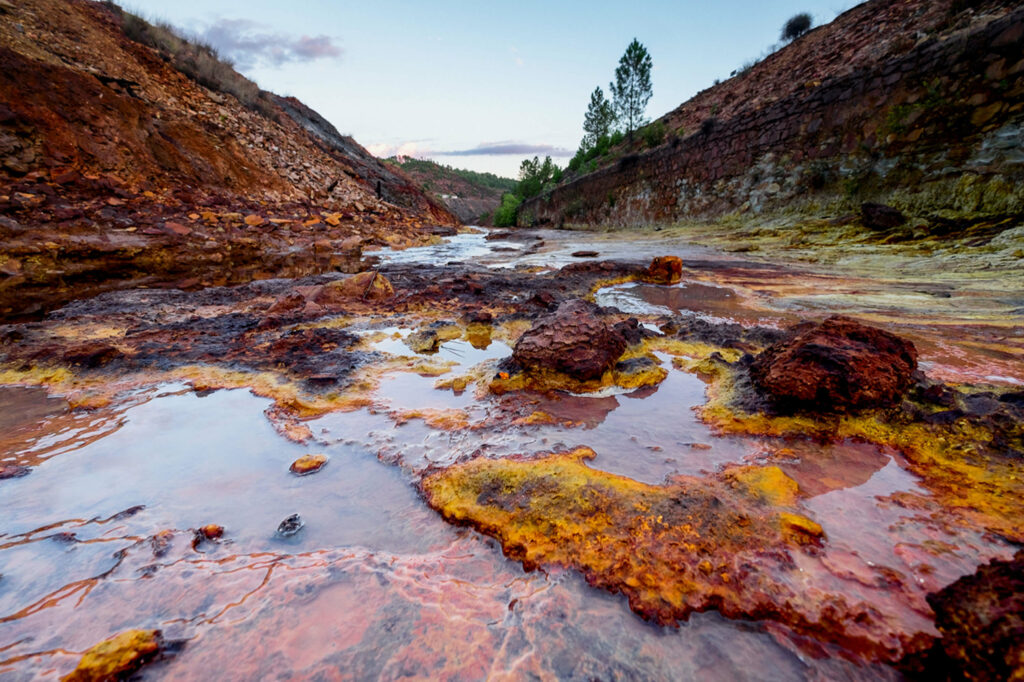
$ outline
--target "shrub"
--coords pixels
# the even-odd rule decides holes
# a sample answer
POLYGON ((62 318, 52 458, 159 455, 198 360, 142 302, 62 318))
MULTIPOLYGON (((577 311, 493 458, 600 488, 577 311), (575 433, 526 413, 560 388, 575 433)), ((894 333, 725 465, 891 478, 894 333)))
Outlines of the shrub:
POLYGON ((184 75, 210 90, 232 95, 248 108, 255 109, 268 116, 273 116, 274 108, 270 100, 254 82, 235 71, 230 60, 221 57, 212 45, 184 37, 172 25, 162 22, 152 23, 141 17, 124 10, 112 2, 105 2, 106 6, 119 18, 122 32, 131 40, 155 49, 160 57, 184 75))
POLYGON ((615 146, 622 142, 626 135, 620 130, 616 130, 611 134, 609 142, 609 146, 615 146))
POLYGON ((662 121, 658 120, 644 127, 641 133, 643 140, 648 148, 653 148, 663 143, 666 133, 665 127, 662 121))
POLYGON ((494 225, 498 227, 511 227, 516 225, 517 214, 521 199, 513 194, 507 193, 502 196, 502 200, 500 205, 494 212, 494 225))
POLYGON ((718 122, 716 117, 710 116, 703 121, 700 128, 701 132, 704 136, 710 135, 710 134, 717 126, 718 122))
POLYGON ((797 39, 809 30, 812 24, 812 16, 808 13, 804 12, 793 16, 784 24, 781 34, 781 39, 788 42, 797 39))

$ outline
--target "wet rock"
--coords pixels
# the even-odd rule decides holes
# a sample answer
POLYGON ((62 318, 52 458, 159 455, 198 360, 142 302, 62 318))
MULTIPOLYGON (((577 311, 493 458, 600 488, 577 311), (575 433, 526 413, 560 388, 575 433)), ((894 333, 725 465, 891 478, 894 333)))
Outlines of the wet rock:
POLYGON ((64 353, 64 361, 70 365, 86 367, 91 369, 101 367, 122 356, 121 351, 108 343, 100 342, 88 342, 67 349, 64 353))
POLYGON ((729 618, 774 620, 818 640, 847 646, 868 657, 883 660, 915 642, 878 611, 862 603, 849 603, 840 595, 796 588, 794 553, 816 553, 824 532, 814 520, 773 506, 773 495, 795 500, 794 485, 779 472, 760 477, 748 475, 744 486, 724 475, 702 478, 679 476, 664 485, 654 486, 587 467, 585 461, 595 456, 589 448, 534 457, 478 458, 426 475, 421 486, 427 503, 451 523, 470 526, 499 540, 507 557, 520 561, 528 571, 553 565, 581 571, 590 585, 628 596, 630 608, 642 617, 667 626, 686 620, 692 613, 716 609, 729 618))
POLYGON ((32 470, 28 467, 8 464, 6 465, 0 465, 0 480, 24 477, 28 475, 32 470))
POLYGON ((540 318, 516 343, 512 358, 520 366, 529 371, 553 370, 567 375, 577 380, 584 381, 599 378, 603 373, 612 368, 627 346, 625 338, 597 315, 597 307, 582 300, 576 299, 564 303, 553 313, 540 318))
POLYGON ((905 224, 907 219, 899 210, 886 205, 874 203, 863 203, 861 206, 861 216, 863 224, 867 227, 873 229, 890 229, 905 224))
POLYGON ((591 250, 580 250, 572 253, 571 256, 578 258, 592 258, 600 256, 599 252, 591 250))
POLYGON ((682 270, 682 262, 680 258, 675 256, 664 256, 654 258, 646 270, 643 271, 640 277, 643 281, 654 284, 669 285, 677 283, 681 280, 682 270))
POLYGON ((149 538, 149 542, 154 556, 158 558, 166 555, 170 548, 174 538, 174 532, 166 529, 158 532, 149 538))
POLYGON ((905 660, 903 667, 914 676, 924 679, 947 680, 957 679, 987 681, 1024 679, 1024 550, 1008 561, 995 560, 979 568, 975 574, 963 577, 937 593, 928 595, 927 600, 935 613, 935 625, 942 635, 935 643, 925 660, 905 660))
POLYGON ((130 630, 104 641, 88 650, 83 656, 75 670, 62 678, 63 682, 103 682, 126 678, 160 653, 163 641, 159 630, 130 630))
POLYGON ((224 534, 224 527, 216 524, 208 524, 201 527, 197 530, 197 535, 206 540, 217 540, 222 538, 224 534))
POLYGON ((794 338, 772 346, 759 355, 750 366, 755 386, 778 407, 785 410, 804 409, 821 412, 844 412, 891 405, 899 401, 910 385, 917 365, 917 351, 912 343, 888 332, 837 315, 799 334, 794 338))
POLYGON ((423 329, 409 334, 403 341, 406 346, 416 353, 425 354, 433 354, 439 351, 440 339, 436 331, 431 329, 423 329))
POLYGON ((369 271, 327 284, 314 296, 314 302, 323 305, 342 305, 353 300, 380 301, 390 299, 394 294, 394 290, 390 282, 377 271, 369 271))
POLYGON ((303 476, 315 473, 322 469, 329 461, 329 457, 325 454, 308 454, 297 459, 290 465, 289 469, 294 475, 303 476))
POLYGON ((306 305, 307 301, 303 295, 297 292, 290 292, 277 298, 267 311, 268 314, 279 314, 303 309, 306 305))
POLYGON ((291 537, 295 535, 304 527, 304 523, 299 514, 295 513, 290 515, 281 522, 276 531, 277 535, 284 538, 291 537))

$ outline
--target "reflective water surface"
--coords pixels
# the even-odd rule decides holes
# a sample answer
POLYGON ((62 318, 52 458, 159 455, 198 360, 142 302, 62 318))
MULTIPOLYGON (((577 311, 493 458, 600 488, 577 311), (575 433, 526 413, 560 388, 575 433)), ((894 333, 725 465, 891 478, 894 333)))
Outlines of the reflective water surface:
MULTIPOLYGON (((660 358, 670 375, 657 387, 602 396, 518 393, 486 395, 471 383, 464 391, 439 386, 439 377, 399 371, 383 376, 369 408, 311 419, 312 440, 302 445, 279 436, 264 414, 271 402, 239 389, 198 393, 183 385, 163 385, 125 394, 108 407, 81 412, 37 389, 0 388, 0 465, 31 467, 30 475, 0 481, 0 676, 10 680, 55 679, 72 669, 83 651, 104 638, 130 628, 159 628, 174 645, 169 657, 141 670, 142 679, 354 679, 411 677, 437 679, 890 679, 895 671, 812 654, 775 626, 700 613, 679 628, 654 627, 632 614, 622 597, 590 588, 578 574, 557 569, 527 573, 490 539, 446 523, 421 500, 416 483, 425 471, 472 457, 540 453, 586 444, 598 453, 590 466, 656 485, 676 475, 702 476, 735 464, 775 464, 800 485, 802 510, 824 527, 829 544, 820 556, 800 558, 805 590, 836 590, 876 606, 913 631, 933 632, 924 596, 1012 548, 969 528, 942 523, 928 493, 903 465, 899 453, 864 443, 729 437, 714 433, 694 412, 704 401, 704 383, 660 358), (316 451, 331 458, 323 471, 298 478, 287 469, 295 458, 316 451), (295 512, 306 522, 300 533, 285 539, 274 532, 282 519, 295 512), (200 539, 193 530, 211 522, 225 527, 221 540, 200 539)), ((628 284, 600 291, 597 302, 642 315, 695 315, 717 320, 782 325, 814 311, 805 298, 753 290, 747 273, 731 270, 717 279, 703 269, 674 287, 628 284)), ((726 256, 681 244, 549 231, 536 240, 486 240, 484 233, 459 235, 441 246, 376 253, 387 262, 469 261, 504 267, 565 264, 583 246, 608 257, 644 258, 669 252, 726 262, 726 256)), ((952 333, 943 323, 954 315, 946 307, 937 321, 902 320, 918 341, 926 367, 949 376, 998 376, 1012 384, 1023 377, 1012 356, 1001 361, 990 324, 952 333)), ((452 377, 491 367, 512 350, 500 340, 445 340, 434 355, 417 354, 405 341, 412 328, 377 329, 374 349, 388 356, 427 357, 446 364, 452 377)), ((843 309, 879 314, 878 300, 858 298, 850 285, 843 309)))

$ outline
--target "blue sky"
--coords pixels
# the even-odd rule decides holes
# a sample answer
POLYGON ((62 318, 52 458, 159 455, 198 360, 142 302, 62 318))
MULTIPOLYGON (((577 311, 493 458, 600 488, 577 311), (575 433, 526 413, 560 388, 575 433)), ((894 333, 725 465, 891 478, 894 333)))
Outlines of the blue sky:
MULTIPOLYGON (((379 156, 400 152, 432 158, 456 166, 514 176, 523 157, 559 150, 574 152, 582 135, 582 119, 593 88, 607 87, 621 54, 635 36, 645 45, 653 58, 653 96, 646 111, 651 118, 665 113, 776 43, 783 23, 794 14, 807 10, 819 25, 858 3, 854 0, 719 0, 715 3, 663 0, 644 2, 544 2, 528 0, 502 5, 465 0, 332 2, 327 0, 230 2, 222 0, 132 0, 125 8, 207 37, 236 59, 240 69, 265 89, 299 98, 379 156), (469 153, 487 147, 486 154, 469 153)), ((554 157, 564 167, 569 157, 554 157)))

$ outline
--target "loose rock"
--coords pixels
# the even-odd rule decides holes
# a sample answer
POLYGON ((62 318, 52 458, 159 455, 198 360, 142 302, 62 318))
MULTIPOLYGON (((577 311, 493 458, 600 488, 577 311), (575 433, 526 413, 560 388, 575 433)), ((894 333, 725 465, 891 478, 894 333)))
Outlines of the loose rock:
POLYGON ((163 645, 160 630, 130 630, 104 641, 88 650, 83 656, 76 669, 61 679, 65 682, 103 682, 125 678, 159 653, 163 645))
POLYGON ((917 363, 917 350, 911 342, 879 329, 867 326, 848 318, 834 316, 787 341, 771 346, 757 357, 750 368, 755 385, 778 407, 785 410, 803 409, 821 412, 845 412, 890 405, 898 401, 910 386, 917 363))
POLYGON ((278 536, 285 538, 290 537, 295 535, 305 526, 299 514, 295 513, 284 519, 279 525, 276 532, 278 536))
POLYGON ((517 342, 512 356, 514 361, 528 371, 554 370, 581 381, 599 378, 603 373, 612 368, 628 346, 625 338, 596 314, 596 306, 577 299, 563 303, 554 313, 541 317, 517 342))
POLYGON ((312 474, 317 472, 325 466, 329 459, 327 455, 323 454, 309 454, 296 459, 290 466, 290 471, 294 474, 301 476, 312 474))

